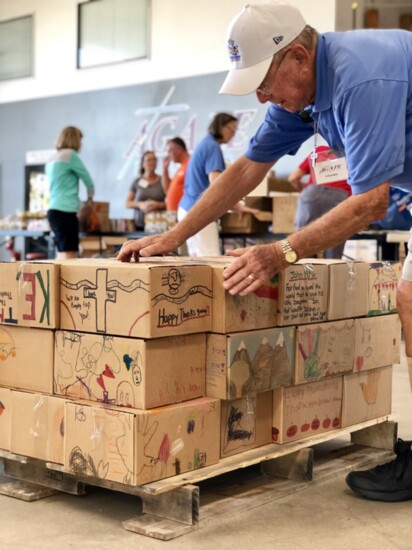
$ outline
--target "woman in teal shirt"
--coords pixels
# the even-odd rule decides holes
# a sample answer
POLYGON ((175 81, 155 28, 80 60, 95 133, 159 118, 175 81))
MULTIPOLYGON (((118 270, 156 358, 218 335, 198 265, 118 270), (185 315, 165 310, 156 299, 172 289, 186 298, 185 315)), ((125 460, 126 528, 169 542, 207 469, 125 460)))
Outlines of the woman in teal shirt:
POLYGON ((92 199, 94 192, 94 185, 89 173, 78 155, 83 135, 79 129, 71 126, 63 129, 56 142, 56 152, 46 165, 45 170, 50 186, 50 201, 47 215, 50 226, 54 234, 55 243, 58 251, 57 259, 77 258, 79 246, 79 224, 77 215, 80 206, 79 193, 79 179, 83 181, 87 188, 88 198, 92 199))

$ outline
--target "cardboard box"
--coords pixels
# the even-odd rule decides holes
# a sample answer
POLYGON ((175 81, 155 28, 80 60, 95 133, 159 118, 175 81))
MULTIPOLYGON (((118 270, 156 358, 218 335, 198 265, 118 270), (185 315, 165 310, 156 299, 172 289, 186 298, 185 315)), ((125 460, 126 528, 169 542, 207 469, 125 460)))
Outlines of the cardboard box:
POLYGON ((277 326, 278 277, 274 277, 252 294, 243 297, 238 295, 233 296, 226 291, 223 286, 224 279, 223 274, 226 267, 232 262, 234 258, 224 257, 204 257, 197 263, 204 263, 210 266, 212 270, 213 299, 212 306, 212 333, 228 333, 267 328, 277 326))
POLYGON ((12 391, 11 402, 11 452, 17 454, 55 463, 63 464, 64 430, 64 410, 65 402, 62 398, 34 393, 29 393, 17 391, 12 391))
POLYGON ((250 394, 245 397, 228 401, 222 401, 221 428, 221 459, 236 454, 267 444, 271 443, 272 423, 272 416, 273 396, 271 391, 259 394, 250 394))
POLYGON ((364 372, 349 374, 343 377, 342 427, 350 426, 371 419, 386 415, 391 413, 392 393, 392 366, 388 366, 364 372))
POLYGON ((250 213, 226 212, 220 219, 221 229, 222 233, 246 234, 259 233, 267 233, 269 229, 270 221, 266 220, 259 220, 259 215, 255 215, 250 213))
POLYGON ((367 315, 368 307, 368 294, 369 264, 365 262, 337 260, 317 259, 317 264, 324 264, 328 266, 329 271, 328 309, 327 316, 328 320, 333 320, 365 316, 367 315))
POLYGON ((368 314, 369 316, 395 313, 397 310, 396 295, 397 297, 397 285, 401 277, 402 270, 402 266, 400 262, 369 262, 369 297, 368 314))
POLYGON ((294 383, 299 384, 315 381, 324 378, 353 371, 355 336, 355 320, 342 320, 310 325, 298 326, 296 333, 296 355, 294 383))
POLYGON ((297 204, 300 194, 296 192, 292 193, 271 193, 273 202, 272 233, 289 234, 295 231, 295 221, 297 204))
POLYGON ((287 178, 279 178, 272 175, 268 175, 267 180, 268 192, 294 193, 296 193, 296 188, 289 182, 287 178))
POLYGON ((186 265, 179 263, 149 261, 136 263, 123 263, 109 259, 65 261, 61 266, 61 329, 142 338, 152 338, 210 331, 212 324, 212 277, 211 268, 206 265, 186 265))
POLYGON ((10 451, 11 437, 11 390, 9 389, 0 387, 0 449, 7 451, 10 451))
POLYGON ((218 463, 219 457, 220 400, 208 398, 197 399, 148 411, 92 405, 87 403, 66 403, 65 469, 72 472, 130 485, 139 485, 218 463))
POLYGON ((308 260, 302 260, 295 264, 288 267, 279 274, 278 322, 279 326, 322 322, 327 320, 329 277, 328 266, 310 259, 308 260))
POLYGON ((105 245, 104 245, 100 236, 88 236, 86 237, 80 237, 79 242, 79 248, 80 254, 79 254, 81 258, 87 258, 100 257, 105 250, 105 245))
POLYGON ((272 219, 272 199, 266 196, 247 196, 244 200, 245 205, 259 210, 257 214, 247 213, 229 212, 223 215, 220 220, 221 224, 221 229, 223 233, 241 233, 245 234, 256 233, 267 233, 272 219))
POLYGON ((218 397, 222 399, 231 399, 244 396, 252 392, 264 392, 279 386, 291 384, 292 375, 294 367, 294 353, 295 327, 284 327, 226 335, 214 334, 207 334, 206 387, 206 394, 211 397, 218 397))
POLYGON ((54 337, 53 331, 33 328, 0 325, 0 385, 13 388, 51 394, 53 389, 53 359, 54 337))
POLYGON ((397 314, 393 314, 383 317, 378 317, 360 318, 355 320, 355 338, 354 361, 354 371, 359 371, 373 369, 400 362, 401 326, 400 320, 397 314))
POLYGON ((1 262, 0 267, 0 323, 5 324, 44 328, 56 328, 59 324, 59 281, 60 267, 57 263, 49 262, 1 262))
POLYGON ((267 196, 257 196, 247 195, 244 200, 245 206, 256 209, 260 210, 261 212, 272 213, 272 198, 267 196))
POLYGON ((273 390, 273 418, 272 441, 276 443, 284 443, 309 437, 321 433, 341 428, 341 415, 343 384, 343 377, 339 376, 310 383, 286 388, 280 388, 273 390))
POLYGON ((205 396, 206 334, 186 335, 149 340, 135 339, 65 331, 57 331, 55 337, 54 393, 80 399, 85 399, 120 406, 145 409, 205 396))

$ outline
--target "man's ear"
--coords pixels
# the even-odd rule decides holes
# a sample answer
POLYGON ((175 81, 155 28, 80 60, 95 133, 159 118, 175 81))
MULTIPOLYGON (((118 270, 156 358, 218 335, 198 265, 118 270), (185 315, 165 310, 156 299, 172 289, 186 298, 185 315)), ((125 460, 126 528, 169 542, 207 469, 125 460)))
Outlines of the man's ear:
POLYGON ((309 52, 303 45, 299 44, 296 44, 292 46, 292 55, 293 59, 297 61, 298 64, 303 65, 308 63, 310 59, 310 55, 309 52))

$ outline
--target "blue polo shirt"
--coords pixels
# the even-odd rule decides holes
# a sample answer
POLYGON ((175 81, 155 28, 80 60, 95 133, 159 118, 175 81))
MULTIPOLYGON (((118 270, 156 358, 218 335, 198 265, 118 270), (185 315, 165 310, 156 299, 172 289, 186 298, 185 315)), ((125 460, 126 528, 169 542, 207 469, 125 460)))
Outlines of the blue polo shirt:
POLYGON ((190 158, 185 179, 184 188, 184 194, 178 206, 185 210, 189 211, 199 199, 204 192, 210 185, 209 178, 210 173, 216 171, 222 172, 225 168, 225 164, 221 148, 217 140, 209 133, 197 146, 194 152, 190 158))
MULTIPOLYGON (((349 175, 348 181, 354 194, 365 192, 390 179, 392 186, 412 192, 412 32, 398 30, 359 30, 319 34, 316 56, 316 96, 311 117, 318 122, 319 132, 330 146, 346 156, 349 175)), ((270 105, 263 123, 249 144, 245 157, 258 162, 269 162, 278 160, 285 154, 295 154, 299 148, 314 132, 313 124, 303 122, 298 113, 290 113, 275 105, 270 105)))

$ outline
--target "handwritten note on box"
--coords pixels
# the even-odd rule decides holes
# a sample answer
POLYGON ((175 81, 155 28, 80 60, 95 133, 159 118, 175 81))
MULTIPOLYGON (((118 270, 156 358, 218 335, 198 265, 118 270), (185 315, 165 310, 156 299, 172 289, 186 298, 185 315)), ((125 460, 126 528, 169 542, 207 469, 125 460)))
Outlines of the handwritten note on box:
POLYGON ((314 263, 310 260, 305 260, 305 263, 299 262, 281 272, 279 280, 278 321, 279 326, 320 322, 327 320, 328 294, 328 266, 314 263))

